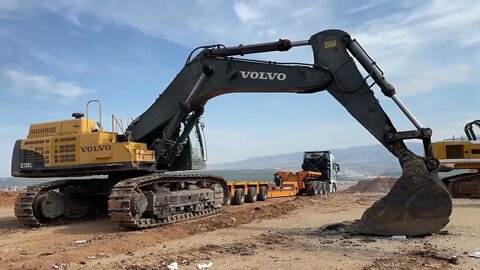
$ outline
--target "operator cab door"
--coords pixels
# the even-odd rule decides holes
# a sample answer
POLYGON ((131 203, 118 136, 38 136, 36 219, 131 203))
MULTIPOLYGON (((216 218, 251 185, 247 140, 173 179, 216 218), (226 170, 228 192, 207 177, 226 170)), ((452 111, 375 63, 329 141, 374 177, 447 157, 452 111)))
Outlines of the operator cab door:
POLYGON ((189 137, 190 146, 191 154, 191 159, 192 169, 204 169, 205 167, 206 158, 205 143, 203 134, 203 130, 200 123, 195 126, 195 128, 190 132, 189 137))

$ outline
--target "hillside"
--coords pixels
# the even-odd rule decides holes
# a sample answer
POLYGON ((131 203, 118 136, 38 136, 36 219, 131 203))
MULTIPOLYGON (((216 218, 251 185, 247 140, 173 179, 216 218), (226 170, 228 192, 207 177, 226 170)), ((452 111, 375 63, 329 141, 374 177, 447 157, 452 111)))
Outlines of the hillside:
MULTIPOLYGON (((392 155, 381 145, 371 145, 336 149, 330 149, 341 167, 341 173, 348 173, 345 175, 340 175, 339 180, 354 178, 361 178, 366 175, 400 176, 401 172, 397 159, 392 155)), ((242 180, 271 179, 273 172, 277 169, 282 169, 295 171, 300 169, 303 157, 303 152, 295 152, 283 154, 267 156, 254 157, 239 161, 226 163, 208 164, 207 170, 202 173, 214 174, 232 180, 242 180)), ((14 186, 18 186, 22 187, 51 180, 53 180, 48 178, 34 179, 5 177, 0 179, 0 190, 14 186)), ((418 143, 409 144, 409 148, 418 153, 422 150, 422 145, 418 143)))
MULTIPOLYGON (((389 175, 395 176, 399 174, 400 170, 398 160, 381 145, 371 145, 367 146, 363 146, 335 149, 330 149, 341 167, 342 172, 348 170, 362 174, 389 175)), ((267 156, 254 157, 239 161, 226 163, 208 164, 208 170, 244 170, 259 169, 278 168, 295 170, 300 169, 303 157, 303 152, 295 152, 291 153, 267 156)), ((422 153, 422 144, 418 143, 409 144, 410 149, 417 153, 422 153)))

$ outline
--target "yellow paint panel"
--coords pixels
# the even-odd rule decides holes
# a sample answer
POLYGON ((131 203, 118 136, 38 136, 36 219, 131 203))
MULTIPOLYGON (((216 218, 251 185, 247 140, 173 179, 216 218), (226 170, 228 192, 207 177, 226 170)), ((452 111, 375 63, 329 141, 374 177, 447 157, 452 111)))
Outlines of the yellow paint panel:
POLYGON ((324 42, 325 49, 326 48, 333 48, 337 46, 336 41, 337 40, 330 40, 332 41, 328 41, 324 42))
POLYGON ((96 123, 94 120, 78 119, 71 119, 62 121, 50 122, 35 124, 30 125, 29 133, 27 138, 29 139, 55 135, 68 135, 88 133, 92 132, 95 128, 96 123))
POLYGON ((446 140, 446 141, 432 143, 432 147, 434 154, 435 158, 439 159, 440 163, 448 168, 453 169, 480 169, 480 144, 469 141, 450 141, 446 140))
POLYGON ((88 133, 95 129, 96 124, 94 120, 78 119, 73 119, 71 120, 66 120, 62 121, 62 129, 60 134, 64 135, 69 134, 75 134, 88 133))
POLYGON ((155 155, 154 151, 148 150, 146 144, 133 142, 116 142, 117 134, 110 132, 102 132, 91 130, 96 127, 94 120, 76 119, 31 125, 28 139, 21 141, 21 149, 33 151, 43 155, 46 167, 79 166, 93 164, 124 163, 131 162, 133 166, 138 162, 155 162, 155 155))

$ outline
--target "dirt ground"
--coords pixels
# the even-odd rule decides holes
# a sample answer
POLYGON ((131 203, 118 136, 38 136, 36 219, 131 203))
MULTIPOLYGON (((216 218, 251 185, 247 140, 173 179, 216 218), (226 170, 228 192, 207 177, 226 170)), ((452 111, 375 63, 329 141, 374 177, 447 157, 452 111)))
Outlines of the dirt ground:
POLYGON ((13 213, 13 204, 8 209, 4 203, 0 209, 0 269, 128 269, 132 270, 163 269, 172 262, 177 261, 180 269, 196 269, 197 263, 208 262, 214 263, 209 269, 382 269, 480 269, 480 260, 467 256, 480 248, 480 200, 455 199, 453 213, 450 224, 438 234, 420 238, 409 238, 405 241, 393 241, 387 237, 353 236, 344 233, 336 223, 359 218, 364 210, 382 195, 377 193, 338 193, 330 196, 274 199, 268 201, 229 207, 224 213, 194 221, 141 231, 126 231, 112 224, 106 219, 34 229, 22 228, 15 219, 13 213))
POLYGON ((16 192, 6 192, 0 191, 0 208, 7 208, 13 205, 14 205, 16 199, 18 195, 18 193, 16 192))

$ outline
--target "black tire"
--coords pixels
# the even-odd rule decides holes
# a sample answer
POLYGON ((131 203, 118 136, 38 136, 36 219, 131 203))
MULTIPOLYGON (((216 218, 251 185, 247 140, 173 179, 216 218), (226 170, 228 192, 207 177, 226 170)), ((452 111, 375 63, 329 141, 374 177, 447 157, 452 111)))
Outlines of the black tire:
POLYGON ((337 189, 336 183, 333 183, 332 186, 332 193, 336 193, 337 189))
POLYGON ((230 190, 227 190, 227 195, 226 193, 227 199, 227 206, 231 205, 232 203, 232 198, 230 190))
POLYGON ((314 196, 322 195, 321 194, 321 190, 322 184, 320 182, 316 182, 315 185, 314 192, 314 196))
POLYGON ((233 195, 231 203, 234 205, 242 205, 245 201, 245 193, 243 188, 236 188, 234 192, 234 197, 233 195))
POLYGON ((321 182, 319 183, 318 184, 318 195, 326 195, 325 185, 326 184, 321 182))
POLYGON ((250 187, 249 186, 247 195, 246 200, 247 203, 252 203, 256 202, 257 198, 257 192, 256 187, 250 187))
POLYGON ((333 184, 327 183, 325 185, 326 194, 334 193, 333 192, 333 184))
POLYGON ((261 186, 259 192, 257 196, 257 200, 260 201, 266 201, 268 197, 268 188, 265 186, 261 186))
POLYGON ((318 195, 318 186, 316 182, 314 182, 312 183, 313 187, 312 189, 307 189, 306 191, 306 195, 309 196, 313 196, 318 195))

